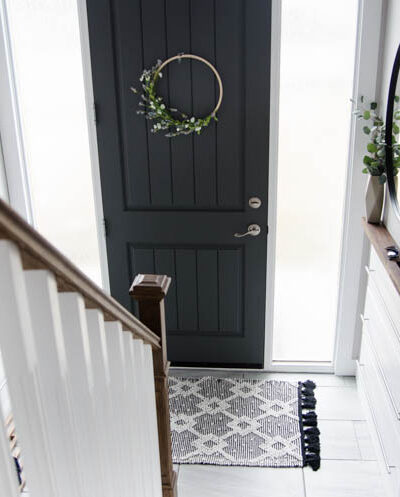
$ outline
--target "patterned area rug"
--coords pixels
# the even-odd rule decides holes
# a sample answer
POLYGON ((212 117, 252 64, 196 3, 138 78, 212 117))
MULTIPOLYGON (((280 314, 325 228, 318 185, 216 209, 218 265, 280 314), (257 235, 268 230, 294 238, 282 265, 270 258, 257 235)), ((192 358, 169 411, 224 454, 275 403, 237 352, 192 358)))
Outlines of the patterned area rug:
POLYGON ((316 471, 320 465, 320 446, 315 409, 316 401, 314 394, 315 384, 311 381, 295 384, 284 381, 273 381, 208 377, 195 378, 191 377, 184 378, 170 377, 169 382, 173 461, 177 463, 271 467, 302 467, 309 464, 316 471))

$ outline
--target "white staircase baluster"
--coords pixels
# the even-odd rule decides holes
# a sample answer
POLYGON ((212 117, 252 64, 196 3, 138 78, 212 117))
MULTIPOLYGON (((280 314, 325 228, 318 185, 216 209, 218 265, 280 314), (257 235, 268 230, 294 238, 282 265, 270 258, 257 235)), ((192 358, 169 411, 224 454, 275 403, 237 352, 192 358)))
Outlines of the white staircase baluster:
POLYGON ((111 386, 111 393, 115 431, 115 435, 117 438, 119 455, 122 473, 121 478, 123 496, 129 496, 129 486, 127 481, 130 477, 130 473, 131 469, 128 464, 127 458, 130 447, 128 447, 125 435, 126 429, 125 422, 124 375, 124 356, 122 353, 122 325, 118 322, 105 322, 105 335, 109 362, 111 386))
POLYGON ((141 348, 141 352, 143 356, 143 361, 144 365, 143 369, 145 378, 145 391, 147 398, 147 418, 146 427, 149 433, 149 437, 150 441, 149 445, 152 479, 153 488, 152 497, 161 497, 162 493, 161 473, 158 437, 157 414, 156 408, 155 387, 153 367, 153 360, 151 347, 144 343, 141 348))
POLYGON ((10 241, 0 240, 0 346, 9 389, 14 418, 24 461, 24 466, 27 477, 27 483, 32 497, 62 497, 55 480, 56 468, 55 462, 51 456, 48 434, 46 428, 45 415, 42 405, 42 391, 38 371, 38 362, 34 340, 24 275, 18 249, 10 241))
POLYGON ((133 480, 134 487, 133 491, 135 496, 144 496, 144 485, 142 468, 143 462, 143 454, 141 442, 141 432, 143 428, 140 423, 140 419, 139 412, 141 400, 139 393, 141 392, 141 387, 138 381, 138 377, 137 366, 134 361, 133 342, 133 338, 131 332, 124 332, 124 345, 126 385, 126 397, 127 403, 126 407, 128 415, 128 424, 130 439, 130 462, 131 466, 137 468, 136 476, 133 480))
POLYGON ((42 403, 45 414, 50 446, 51 454, 55 464, 55 477, 59 483, 60 495, 67 497, 85 497, 82 488, 81 474, 82 469, 79 465, 77 453, 78 451, 77 430, 73 423, 72 410, 67 381, 67 362, 63 337, 56 282, 54 277, 50 272, 43 270, 25 271, 25 277, 35 344, 38 358, 38 367, 42 392, 42 403))
POLYGON ((73 407, 74 424, 78 431, 78 455, 79 465, 82 471, 82 479, 86 496, 106 497, 105 486, 103 482, 104 469, 101 456, 101 446, 99 434, 99 427, 96 421, 96 413, 94 407, 94 384, 85 308, 83 299, 78 293, 59 293, 60 310, 68 369, 70 396, 73 407))
POLYGON ((120 452, 118 445, 118 440, 116 434, 116 420, 114 416, 114 407, 112 404, 111 385, 108 356, 105 334, 105 325, 102 313, 94 309, 86 309, 86 315, 88 330, 89 345, 90 347, 93 372, 94 390, 94 401, 96 416, 100 432, 102 448, 101 455, 103 459, 103 464, 105 468, 104 477, 104 484, 107 495, 112 496, 122 496, 122 482, 123 474, 119 456, 120 452))
POLYGON ((152 475, 150 459, 150 450, 149 445, 151 442, 147 428, 148 418, 147 403, 146 386, 147 388, 144 372, 144 358, 142 353, 143 345, 142 340, 134 339, 133 344, 134 361, 138 384, 138 389, 140 401, 139 404, 139 424, 142 428, 140 433, 142 450, 144 483, 144 495, 147 497, 153 497, 153 492, 152 475))

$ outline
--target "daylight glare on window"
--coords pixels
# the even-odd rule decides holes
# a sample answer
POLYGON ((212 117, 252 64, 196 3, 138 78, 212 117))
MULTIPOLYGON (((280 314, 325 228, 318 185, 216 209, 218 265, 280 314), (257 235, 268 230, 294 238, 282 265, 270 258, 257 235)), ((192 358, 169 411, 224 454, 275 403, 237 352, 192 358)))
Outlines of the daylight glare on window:
POLYGON ((280 96, 276 268, 274 318, 274 334, 273 361, 331 361, 333 356, 339 277, 341 240, 351 111, 350 99, 352 95, 358 2, 354 0, 338 0, 334 2, 282 0, 281 60, 280 65, 280 96))
POLYGON ((23 0, 6 0, 11 39, 13 63, 16 82, 17 98, 22 124, 23 144, 26 156, 30 191, 32 199, 34 224, 37 229, 96 282, 101 284, 100 261, 97 238, 85 102, 77 0, 45 0, 38 2, 27 2, 23 0))

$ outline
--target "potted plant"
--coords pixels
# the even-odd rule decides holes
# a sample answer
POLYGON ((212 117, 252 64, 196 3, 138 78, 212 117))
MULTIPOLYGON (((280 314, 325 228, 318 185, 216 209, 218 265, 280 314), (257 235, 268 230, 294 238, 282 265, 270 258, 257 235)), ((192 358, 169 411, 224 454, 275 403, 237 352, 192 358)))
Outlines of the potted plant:
MULTIPOLYGON (((361 106, 354 112, 358 119, 364 120, 363 132, 370 137, 367 146, 367 150, 368 154, 363 157, 364 168, 362 172, 369 175, 367 185, 365 198, 366 208, 366 218, 369 223, 379 223, 381 218, 384 194, 384 185, 387 179, 386 175, 385 160, 386 151, 385 136, 385 126, 382 118, 378 113, 378 106, 376 102, 371 102, 367 105, 364 104, 364 98, 361 96, 361 106)), ((396 176, 400 165, 400 159, 398 137, 400 131, 397 121, 400 120, 400 111, 395 109, 393 120, 393 131, 394 135, 393 142, 393 149, 394 159, 393 164, 396 176)), ((399 102, 399 97, 396 97, 396 102, 399 102)))

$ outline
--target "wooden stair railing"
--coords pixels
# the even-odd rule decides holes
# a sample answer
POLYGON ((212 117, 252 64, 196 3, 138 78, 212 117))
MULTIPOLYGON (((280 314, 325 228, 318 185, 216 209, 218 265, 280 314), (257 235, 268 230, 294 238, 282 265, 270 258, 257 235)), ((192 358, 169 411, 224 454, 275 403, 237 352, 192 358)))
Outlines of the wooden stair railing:
POLYGON ((169 363, 167 359, 167 348, 166 333, 164 300, 171 282, 171 278, 161 275, 146 275, 140 274, 135 277, 129 293, 139 304, 139 313, 141 321, 158 335, 161 341, 161 349, 153 350, 153 360, 156 394, 158 430, 163 493, 163 497, 177 497, 177 475, 173 469, 171 445, 168 380, 169 363))
MULTIPOLYGON (((141 275, 135 278, 130 292, 139 303, 141 322, 98 287, 6 204, 0 200, 0 343, 16 429, 18 434, 28 489, 33 497, 177 497, 177 479, 172 464, 168 393, 168 367, 166 351, 164 300, 170 281, 167 276, 141 275)), ((15 463, 7 449, 7 435, 5 431, 0 434, 0 495, 18 496, 18 480, 11 481, 15 463)))
POLYGON ((6 239, 12 241, 18 246, 24 269, 48 269, 54 274, 59 292, 72 292, 77 291, 83 296, 86 308, 94 308, 103 311, 105 321, 120 321, 124 330, 130 331, 134 337, 142 339, 146 343, 150 344, 154 348, 160 348, 160 339, 150 329, 145 326, 120 304, 101 289, 60 252, 15 212, 4 201, 0 200, 0 239, 6 239))

